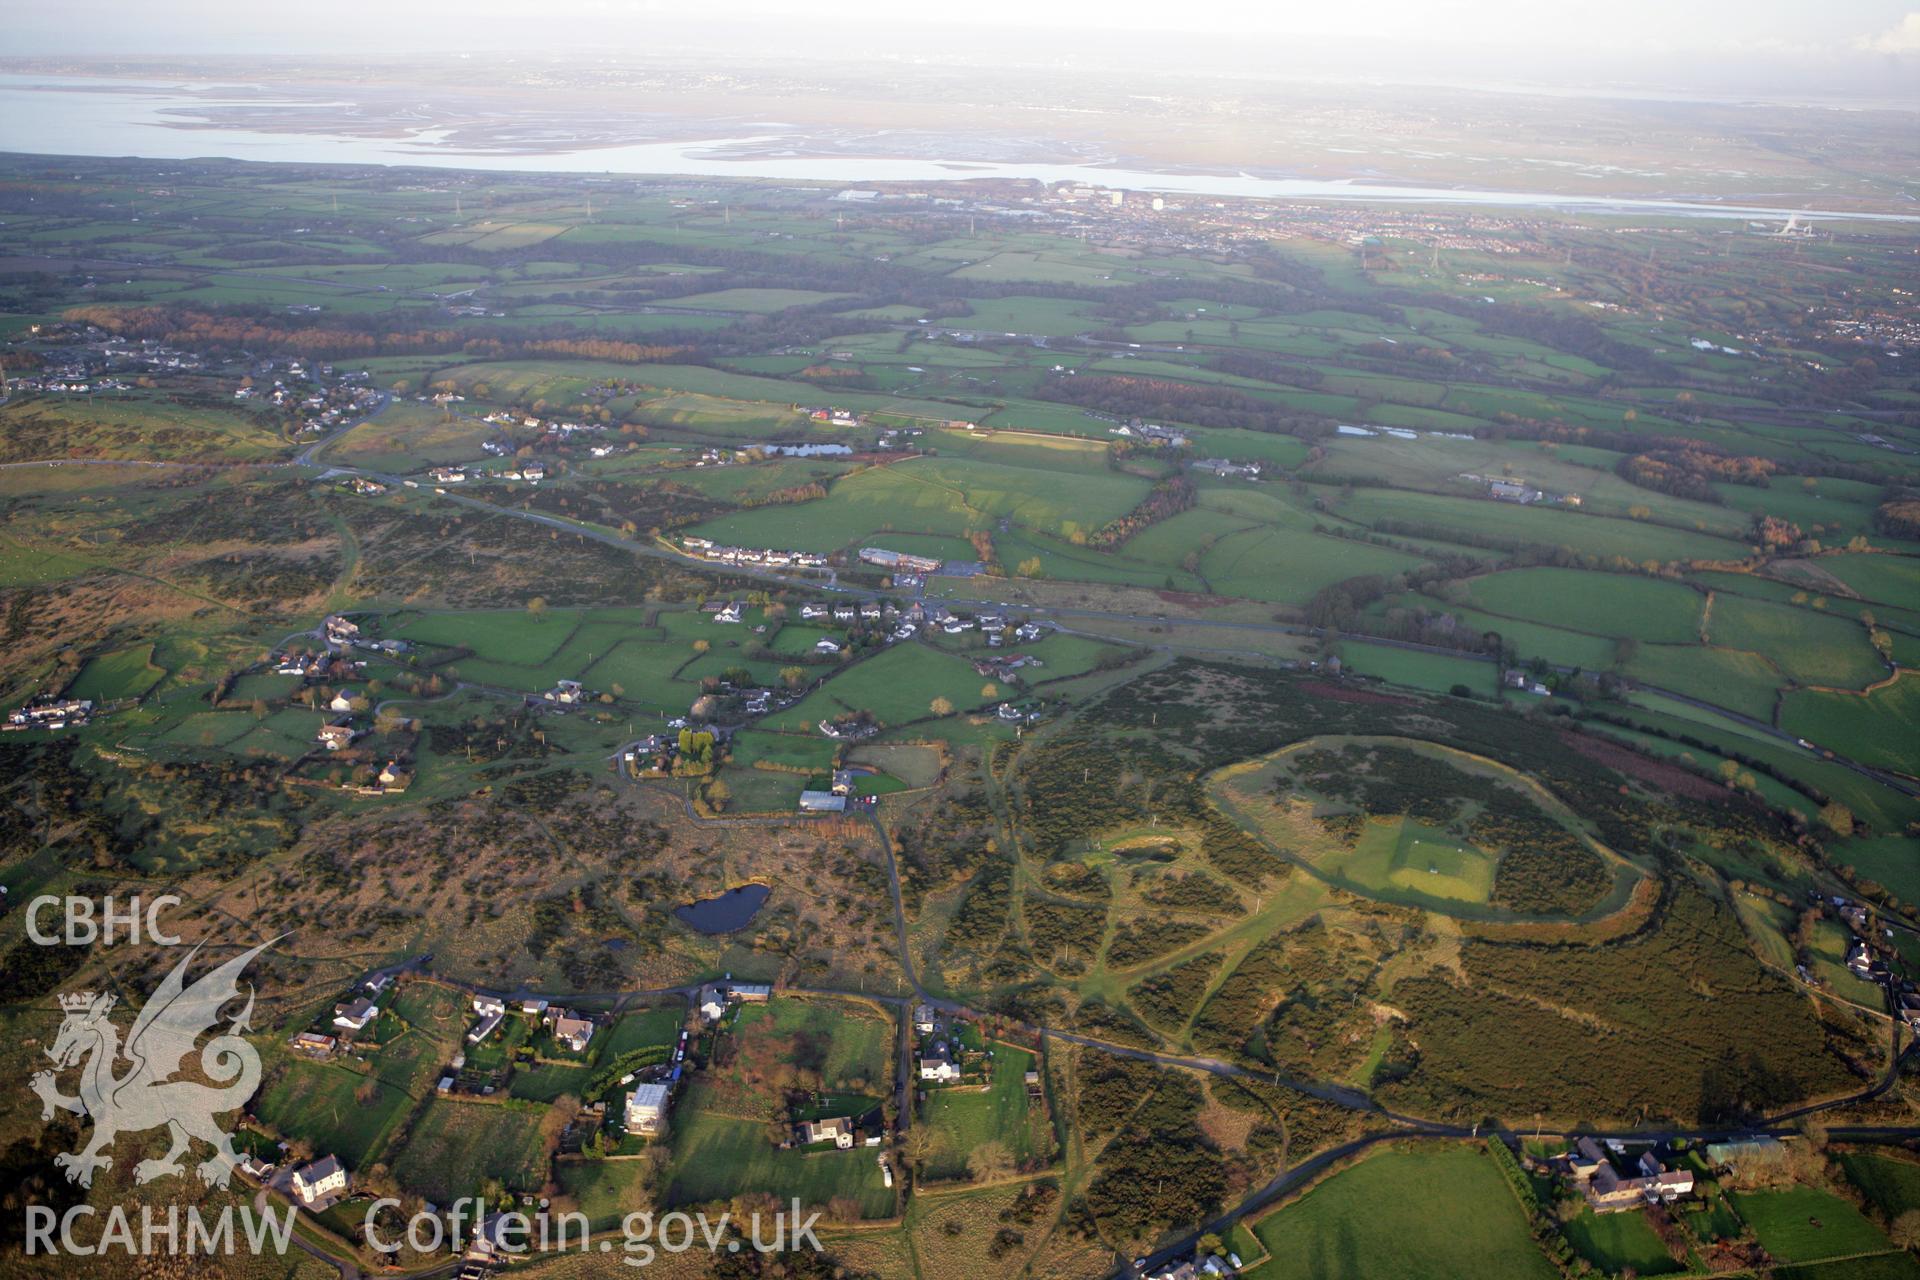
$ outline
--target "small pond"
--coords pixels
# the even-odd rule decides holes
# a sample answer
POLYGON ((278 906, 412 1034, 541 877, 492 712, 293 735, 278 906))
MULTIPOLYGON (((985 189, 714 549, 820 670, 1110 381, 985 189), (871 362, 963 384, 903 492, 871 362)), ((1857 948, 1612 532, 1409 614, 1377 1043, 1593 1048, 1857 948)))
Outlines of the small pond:
POLYGON ((769 885, 750 883, 738 887, 716 897, 701 900, 674 908, 673 915, 683 923, 704 934, 723 934, 733 932, 746 927, 761 908, 770 892, 769 885))

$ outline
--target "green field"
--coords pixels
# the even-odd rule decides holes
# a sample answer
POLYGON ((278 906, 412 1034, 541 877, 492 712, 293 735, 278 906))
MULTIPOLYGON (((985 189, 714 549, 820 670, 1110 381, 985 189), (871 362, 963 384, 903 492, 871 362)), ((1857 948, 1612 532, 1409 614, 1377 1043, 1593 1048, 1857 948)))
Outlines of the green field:
POLYGON ((1467 541, 1488 535, 1530 545, 1566 548, 1589 555, 1605 557, 1617 556, 1637 564, 1649 560, 1665 562, 1697 558, 1738 559, 1741 547, 1728 539, 1641 522, 1475 498, 1463 498, 1396 491, 1364 490, 1338 508, 1340 514, 1373 526, 1384 520, 1432 529, 1430 536, 1464 535, 1467 541))
POLYGON ((934 1153, 926 1167, 926 1176, 936 1179, 961 1177, 966 1173, 968 1153, 984 1141, 1001 1141, 1018 1164, 1051 1151, 1051 1134, 1044 1122, 1044 1109, 1038 1104, 1029 1104, 1023 1075, 1036 1064, 1032 1052, 995 1043, 991 1082, 986 1089, 949 1086, 930 1090, 919 1119, 936 1135, 934 1153))
POLYGON ((1302 604, 1323 587, 1345 579, 1368 574, 1389 575, 1419 566, 1419 557, 1357 541, 1327 537, 1283 529, 1260 528, 1224 536, 1202 555, 1199 570, 1209 589, 1219 593, 1279 603, 1302 604))
POLYGON ((885 1186, 873 1150, 857 1147, 850 1150, 779 1150, 772 1144, 767 1124, 720 1113, 706 1106, 706 1087, 697 1082, 685 1091, 672 1116, 673 1171, 665 1189, 664 1202, 674 1206, 728 1199, 744 1192, 765 1192, 783 1201, 796 1196, 805 1204, 823 1205, 837 1196, 853 1197, 866 1217, 888 1217, 894 1208, 894 1192, 885 1186))
POLYGON ((1911 774, 1920 774, 1920 677, 1905 671, 1891 684, 1864 695, 1812 690, 1793 691, 1784 697, 1780 722, 1784 730, 1861 761, 1911 774))
POLYGON ((1556 1276, 1556 1270, 1531 1240, 1526 1219, 1511 1190, 1488 1156, 1473 1148, 1436 1146, 1415 1150, 1386 1150, 1362 1159, 1254 1224, 1255 1233, 1273 1258, 1257 1272, 1265 1280, 1453 1280, 1466 1275, 1495 1280, 1529 1280, 1556 1276))
POLYGON ((1504 571, 1467 581, 1466 601, 1494 613, 1608 637, 1629 633, 1643 641, 1684 644, 1697 641, 1704 598, 1698 592, 1678 583, 1619 574, 1602 574, 1569 569, 1537 568, 1504 571))
POLYGON ((413 1108, 415 1099, 395 1084, 374 1080, 371 1101, 361 1102, 356 1095, 369 1077, 338 1065, 290 1059, 281 1075, 262 1091, 255 1109, 260 1118, 281 1132, 308 1140, 317 1152, 334 1154, 351 1167, 362 1167, 378 1157, 413 1108))
POLYGON ((1566 1225, 1565 1234, 1578 1255, 1608 1274, 1617 1274, 1629 1266, 1640 1276, 1658 1275, 1683 1269, 1671 1257, 1643 1213, 1636 1211, 1617 1212, 1600 1215, 1589 1210, 1566 1225))
POLYGON ((1477 697, 1492 697, 1495 691, 1499 672, 1498 664, 1462 657, 1418 652, 1354 642, 1342 645, 1342 656, 1347 669, 1360 674, 1373 676, 1388 682, 1441 693, 1448 692, 1456 685, 1464 685, 1477 697))
POLYGON ((775 547, 824 552, 884 541, 889 531, 959 535, 1005 518, 1020 526, 1063 537, 1090 533, 1133 508, 1148 491, 1147 481, 1090 467, 1065 487, 1056 473, 962 458, 921 458, 860 472, 833 484, 826 499, 799 505, 757 508, 701 524, 693 531, 723 543, 752 547, 775 547))
POLYGON ((558 1180, 563 1191, 577 1201, 580 1211, 587 1216, 590 1230, 598 1231, 615 1229, 627 1215, 645 1209, 648 1204, 648 1165, 642 1160, 600 1160, 562 1163, 557 1168, 558 1180))
POLYGON ((1711 643, 1761 653, 1791 680, 1804 685, 1823 685, 1858 689, 1887 675, 1886 669, 1868 643, 1866 630, 1857 620, 1733 595, 1715 594, 1707 636, 1711 643))
POLYGON ((1467 902, 1486 903, 1493 885, 1494 859, 1484 852, 1449 839, 1443 831, 1407 818, 1369 820, 1356 849, 1347 861, 1328 870, 1365 887, 1383 889, 1389 886, 1425 895, 1467 902))
POLYGON ((1909 1210, 1920 1208, 1920 1163, 1900 1156, 1886 1155, 1867 1150, 1856 1150, 1843 1153, 1838 1159, 1848 1178, 1890 1220, 1909 1210))
POLYGON ((478 1194, 484 1181, 495 1178, 512 1191, 537 1191, 547 1178, 540 1137, 543 1110, 537 1108, 436 1098, 427 1104, 410 1130, 406 1144, 393 1158, 394 1174, 405 1184, 438 1203, 448 1203, 457 1197, 478 1194))
POLYGON ((763 721, 765 729, 804 732, 821 720, 860 710, 872 712, 883 724, 896 725, 933 715, 930 707, 935 698, 945 698, 958 710, 980 705, 983 681, 966 661, 919 642, 900 643, 851 666, 797 704, 763 721))
POLYGON ((1797 1185, 1786 1189, 1733 1195, 1734 1206, 1772 1256, 1784 1262, 1810 1262, 1893 1250, 1893 1245, 1879 1229, 1850 1204, 1826 1191, 1797 1185))
POLYGON ((70 696, 92 700, 98 703, 143 696, 166 675, 165 670, 153 664, 153 645, 143 644, 91 657, 69 690, 70 696))
POLYGON ((1778 671, 1760 655, 1740 650, 1674 645, 1644 645, 1626 667, 1627 674, 1637 681, 1707 702, 1763 722, 1771 722, 1781 677, 1778 671))

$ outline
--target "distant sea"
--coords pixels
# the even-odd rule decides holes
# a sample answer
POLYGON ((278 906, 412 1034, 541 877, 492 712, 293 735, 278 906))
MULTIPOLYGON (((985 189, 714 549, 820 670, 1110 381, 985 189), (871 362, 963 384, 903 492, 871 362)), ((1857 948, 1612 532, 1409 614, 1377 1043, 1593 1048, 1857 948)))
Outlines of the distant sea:
POLYGON ((1783 219, 1792 213, 1872 221, 1920 222, 1920 215, 1854 213, 1643 198, 1395 185, 1360 181, 1265 177, 1242 173, 1147 171, 1091 164, 946 161, 936 159, 755 154, 757 143, 772 151, 789 151, 797 144, 790 136, 738 137, 532 151, 477 150, 450 142, 444 130, 423 128, 404 137, 367 137, 344 132, 281 132, 222 126, 208 119, 209 109, 282 105, 311 112, 334 104, 304 100, 277 104, 257 85, 0 74, 0 151, 32 154, 177 160, 211 158, 284 163, 413 166, 475 170, 760 179, 856 186, 984 179, 1080 184, 1167 195, 1524 207, 1567 211, 1660 213, 1669 215, 1783 219))

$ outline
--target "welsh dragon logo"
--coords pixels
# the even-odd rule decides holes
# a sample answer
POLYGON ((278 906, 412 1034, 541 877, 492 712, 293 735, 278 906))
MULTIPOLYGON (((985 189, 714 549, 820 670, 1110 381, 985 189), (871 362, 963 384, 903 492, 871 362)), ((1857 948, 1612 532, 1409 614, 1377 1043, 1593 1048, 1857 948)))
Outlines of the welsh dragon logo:
POLYGON ((197 945, 168 975, 141 1010, 122 1046, 119 1030, 109 1018, 117 998, 109 993, 82 992, 60 996, 64 1018, 53 1045, 45 1051, 57 1067, 35 1073, 30 1085, 43 1101, 42 1120, 50 1120, 58 1108, 93 1120, 92 1138, 78 1151, 56 1155, 55 1161, 77 1185, 90 1186, 96 1170, 112 1166, 110 1151, 119 1135, 166 1127, 172 1146, 162 1158, 142 1160, 134 1170, 139 1184, 184 1171, 181 1162, 194 1138, 214 1148, 214 1154, 196 1167, 202 1183, 225 1188, 238 1161, 229 1136, 213 1117, 237 1109, 250 1098, 262 1078, 258 1051, 243 1038, 254 1004, 250 986, 244 1007, 200 1049, 199 1071, 215 1084, 175 1078, 203 1034, 215 1026, 223 1006, 240 996, 239 975, 271 940, 228 961, 187 986, 184 972, 200 949, 197 945), (77 1065, 81 1070, 77 1097, 58 1093, 57 1074, 77 1065))

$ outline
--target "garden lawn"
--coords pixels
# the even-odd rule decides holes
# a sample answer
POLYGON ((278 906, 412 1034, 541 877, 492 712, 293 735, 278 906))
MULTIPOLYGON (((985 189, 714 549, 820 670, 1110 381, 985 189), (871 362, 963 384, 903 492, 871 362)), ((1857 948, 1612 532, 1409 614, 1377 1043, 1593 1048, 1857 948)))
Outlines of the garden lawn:
POLYGON ((930 1090, 920 1118, 936 1136, 937 1147, 926 1168, 931 1179, 959 1177, 966 1173, 968 1153, 982 1143, 995 1140, 1003 1143, 1018 1165, 1038 1153, 1036 1146, 1046 1141, 1038 1123, 1045 1109, 1029 1104, 1023 1075, 1034 1066, 1031 1052, 997 1043, 991 1081, 987 1089, 945 1087, 930 1090))

